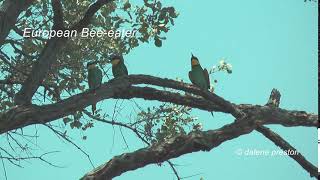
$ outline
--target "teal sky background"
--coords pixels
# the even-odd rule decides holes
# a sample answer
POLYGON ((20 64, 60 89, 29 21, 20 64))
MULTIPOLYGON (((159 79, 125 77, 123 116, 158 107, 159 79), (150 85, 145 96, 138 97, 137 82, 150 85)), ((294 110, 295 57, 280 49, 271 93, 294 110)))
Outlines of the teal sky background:
MULTIPOLYGON (((166 34, 167 40, 163 42, 163 47, 159 48, 150 43, 142 45, 125 57, 127 66, 130 74, 146 74, 174 79, 178 77, 189 83, 188 72, 190 68, 190 53, 193 52, 199 59, 202 66, 208 68, 218 63, 222 57, 234 67, 231 75, 222 72, 210 76, 218 80, 215 90, 218 95, 235 103, 265 104, 272 89, 276 88, 282 93, 280 108, 317 113, 318 106, 317 87, 317 73, 318 15, 316 3, 305 3, 301 0, 265 0, 197 1, 185 0, 170 2, 180 14, 174 27, 166 34)), ((285 156, 239 156, 234 152, 238 149, 252 149, 273 151, 280 149, 256 131, 222 144, 209 152, 201 152, 188 154, 172 160, 178 165, 177 170, 182 177, 201 174, 188 179, 198 179, 202 176, 205 180, 220 179, 234 179, 261 180, 278 179, 307 180, 311 178, 301 166, 289 157, 285 156)), ((42 152, 56 150, 61 152, 47 156, 49 161, 66 168, 56 168, 39 161, 32 161, 24 164, 24 168, 18 168, 6 162, 7 175, 10 180, 39 179, 55 180, 59 179, 68 180, 78 179, 92 168, 86 157, 72 145, 62 142, 50 131, 46 127, 38 126, 39 135, 38 144, 42 147, 34 152, 42 152)), ((70 131, 73 140, 81 146, 90 156, 96 167, 117 155, 145 147, 130 131, 123 130, 130 149, 126 149, 118 128, 107 124, 96 123, 94 128, 89 129, 85 134, 89 138, 85 141, 81 140, 81 132, 76 130, 70 131), (112 137, 115 131, 114 142, 112 137)), ((301 152, 308 160, 317 166, 317 128, 292 127, 288 128, 271 124, 270 128, 278 133, 301 152)), ((143 168, 125 173, 115 180, 152 179, 159 179, 170 180, 176 178, 168 165, 164 163, 162 167, 155 165, 149 165, 143 168)), ((198 116, 205 130, 218 128, 233 121, 232 116, 218 113, 212 118, 210 113, 194 109, 193 115, 198 116)), ((126 109, 126 113, 119 115, 117 119, 124 122, 129 118, 132 102, 124 101, 123 105, 126 109)), ((110 112, 116 100, 105 100, 97 106, 110 112)), ((137 100, 145 106, 158 104, 158 102, 137 100)), ((30 132, 34 131, 35 127, 29 127, 24 130, 30 132)), ((0 179, 4 179, 4 174, 0 172, 0 179)))

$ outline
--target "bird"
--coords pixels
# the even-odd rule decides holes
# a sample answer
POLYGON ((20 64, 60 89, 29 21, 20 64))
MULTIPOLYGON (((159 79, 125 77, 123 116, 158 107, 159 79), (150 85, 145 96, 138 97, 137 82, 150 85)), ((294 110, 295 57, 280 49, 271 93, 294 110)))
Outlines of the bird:
MULTIPOLYGON (((210 83, 209 74, 206 68, 204 69, 202 68, 200 64, 199 59, 192 54, 191 55, 191 71, 189 71, 189 78, 193 85, 194 85, 200 88, 200 89, 208 91, 210 88, 210 83)), ((212 116, 213 117, 214 117, 213 112, 210 112, 212 116)))
MULTIPOLYGON (((87 64, 88 76, 88 80, 89 90, 92 90, 94 93, 95 95, 95 89, 99 87, 102 83, 102 71, 96 66, 97 62, 98 61, 91 61, 93 62, 88 62, 87 64)), ((96 110, 96 103, 92 104, 92 114, 94 114, 96 110)))
POLYGON ((192 54, 191 61, 191 71, 189 71, 189 78, 193 85, 197 86, 198 87, 203 90, 209 90, 210 88, 210 82, 209 75, 207 69, 203 69, 200 64, 199 59, 192 54))
POLYGON ((126 65, 124 64, 124 60, 122 55, 113 55, 111 59, 112 68, 112 72, 114 77, 115 78, 128 75, 128 71, 126 65))

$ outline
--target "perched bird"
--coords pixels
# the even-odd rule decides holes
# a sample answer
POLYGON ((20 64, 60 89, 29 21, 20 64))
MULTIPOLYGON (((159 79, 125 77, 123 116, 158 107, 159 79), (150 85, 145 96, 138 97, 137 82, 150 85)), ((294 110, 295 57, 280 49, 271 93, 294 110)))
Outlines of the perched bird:
MULTIPOLYGON (((207 69, 202 69, 202 68, 197 57, 195 57, 192 53, 191 62, 191 71, 189 71, 189 78, 192 83, 193 84, 203 90, 209 90, 210 88, 210 82, 209 75, 207 69)), ((213 117, 214 117, 213 112, 210 112, 212 116, 213 117)))
POLYGON ((120 55, 115 55, 111 58, 112 70, 113 75, 115 78, 123 76, 128 75, 128 71, 126 66, 125 66, 123 57, 122 55, 118 56, 120 55))
POLYGON ((208 90, 210 88, 210 84, 209 75, 207 69, 203 69, 200 64, 198 58, 196 57, 192 54, 191 61, 191 71, 189 71, 189 78, 192 83, 193 84, 198 87, 204 90, 208 90))
MULTIPOLYGON (((102 83, 102 72, 96 65, 97 63, 98 62, 95 61, 87 63, 88 77, 88 82, 90 91, 92 89, 95 94, 95 89, 99 87, 102 83)), ((96 103, 92 104, 92 114, 94 114, 96 110, 96 103)))

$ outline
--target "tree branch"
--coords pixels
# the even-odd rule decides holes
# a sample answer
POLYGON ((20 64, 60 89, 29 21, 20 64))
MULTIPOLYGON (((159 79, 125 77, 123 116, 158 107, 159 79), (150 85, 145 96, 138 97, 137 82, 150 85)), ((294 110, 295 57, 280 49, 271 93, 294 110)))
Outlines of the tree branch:
POLYGON ((133 75, 134 78, 130 79, 129 81, 134 84, 147 84, 159 86, 169 88, 185 91, 197 95, 202 96, 203 98, 213 102, 228 113, 232 114, 234 117, 239 118, 243 118, 244 114, 238 108, 228 101, 220 97, 215 94, 208 91, 203 91, 200 89, 192 85, 185 83, 181 82, 177 83, 177 81, 172 80, 165 78, 164 79, 156 77, 143 75, 133 75))
POLYGON ((4 53, 0 50, 0 59, 6 64, 13 70, 14 70, 24 75, 27 75, 25 72, 17 68, 13 65, 12 64, 10 61, 10 58, 4 53))
POLYGON ((54 24, 53 30, 54 29, 60 29, 64 28, 63 21, 63 10, 60 0, 52 0, 52 6, 54 14, 53 20, 54 24))
POLYGON ((92 161, 88 153, 87 153, 75 143, 69 139, 66 135, 57 130, 52 127, 51 126, 51 125, 44 124, 44 126, 48 127, 51 131, 52 131, 59 137, 73 145, 75 147, 85 155, 93 168, 94 168, 93 162, 92 161))
MULTIPOLYGON (((292 146, 279 135, 268 128, 263 126, 257 126, 256 130, 262 134, 267 138, 273 142, 283 150, 287 152, 291 152, 289 151, 296 152, 292 154, 287 154, 296 161, 309 173, 311 177, 317 177, 317 168, 304 158, 304 156, 302 155, 292 146)), ((279 108, 281 95, 280 93, 277 89, 272 89, 272 91, 266 106, 279 108)))
MULTIPOLYGON (((180 135, 160 143, 154 144, 146 148, 141 149, 131 153, 126 153, 119 156, 116 156, 109 161, 90 172, 85 175, 81 180, 87 180, 104 179, 108 180, 120 175, 125 172, 143 167, 149 164, 160 163, 185 154, 200 151, 208 151, 226 141, 237 137, 241 135, 249 133, 254 129, 256 129, 283 149, 287 151, 291 150, 296 151, 293 147, 278 135, 267 128, 261 126, 265 120, 260 119, 262 118, 269 119, 279 118, 278 120, 283 121, 284 117, 289 118, 286 120, 300 121, 300 116, 294 120, 285 116, 281 118, 278 117, 279 113, 272 113, 264 111, 267 110, 277 110, 280 102, 280 94, 278 90, 273 89, 270 98, 272 101, 269 100, 268 106, 264 106, 260 109, 251 105, 239 105, 239 109, 242 109, 246 114, 247 119, 240 119, 217 130, 211 130, 204 132, 193 132, 188 135, 180 135), (257 114, 256 112, 261 112, 257 114)), ((305 169, 309 172, 311 176, 316 177, 317 173, 317 168, 310 163, 300 154, 296 155, 289 155, 294 159, 305 169)), ((296 115, 300 113, 304 114, 304 112, 297 112, 288 112, 285 114, 294 114, 296 115)), ((318 124, 313 119, 312 122, 318 124)), ((307 115, 302 117, 308 117, 307 115)))
MULTIPOLYGON (((55 37, 48 40, 38 59, 33 66, 31 72, 28 76, 26 80, 23 84, 20 90, 16 95, 15 100, 15 104, 19 105, 26 104, 31 104, 32 98, 34 94, 37 90, 39 86, 48 73, 51 66, 55 63, 57 59, 57 55, 66 43, 68 39, 64 37, 60 38, 55 37)), ((90 20, 93 16, 101 7, 107 3, 111 2, 111 0, 99 0, 91 5, 88 9, 83 18, 77 23, 75 25, 72 29, 80 30, 90 24, 90 20)), ((53 28, 61 26, 62 13, 61 6, 57 0, 53 1, 54 17, 54 23, 58 23, 57 25, 55 24, 53 28)))
POLYGON ((269 128, 261 126, 258 126, 256 130, 262 134, 267 138, 273 142, 274 144, 278 146, 283 150, 287 152, 291 151, 293 152, 297 152, 297 154, 288 154, 289 156, 297 162, 309 173, 311 177, 316 177, 318 176, 317 167, 316 167, 307 160, 306 161, 305 157, 301 154, 292 146, 282 138, 281 137, 281 136, 269 129, 269 128))
POLYGON ((35 1, 33 0, 22 0, 24 1, 18 0, 5 0, 0 8, 0 46, 2 46, 11 29, 14 27, 16 22, 19 15, 35 1))
POLYGON ((266 105, 268 106, 279 107, 280 103, 281 94, 280 93, 277 89, 273 88, 268 101, 266 105))
POLYGON ((161 143, 155 144, 146 148, 140 149, 131 153, 125 153, 121 155, 116 156, 106 163, 102 165, 85 175, 81 180, 91 180, 102 179, 109 180, 115 177, 120 175, 125 172, 143 167, 149 164, 157 163, 161 162, 184 155, 189 153, 201 151, 209 151, 214 148, 218 146, 224 142, 238 137, 244 134, 248 134, 255 128, 255 124, 250 120, 245 121, 241 120, 228 125, 223 126, 222 128, 215 130, 211 130, 203 132, 193 132, 186 135, 180 135, 169 139, 161 143))
MULTIPOLYGON (((137 130, 137 128, 133 127, 130 125, 119 122, 113 120, 111 121, 101 118, 94 116, 87 111, 85 110, 82 111, 89 117, 95 120, 105 123, 113 125, 117 125, 118 126, 123 127, 130 130, 137 135, 138 138, 143 141, 146 145, 150 146, 150 144, 146 139, 142 137, 140 133, 142 133, 137 130)), ((166 162, 168 163, 174 173, 177 178, 177 180, 179 180, 181 179, 176 169, 174 164, 171 161, 167 160, 166 162)))
MULTIPOLYGON (((0 134, 11 130, 21 128, 32 124, 47 123, 81 110, 90 105, 101 100, 113 98, 120 99, 143 98, 147 100, 157 100, 163 102, 169 102, 196 108, 210 112, 213 111, 228 113, 230 112, 215 104, 217 103, 202 98, 190 96, 186 96, 168 91, 163 91, 148 87, 140 87, 132 86, 131 82, 139 80, 133 80, 143 76, 130 75, 125 77, 115 79, 103 84, 95 90, 95 94, 90 91, 84 92, 52 104, 40 106, 34 105, 22 105, 13 107, 8 111, 0 115, 0 134)), ((246 114, 246 116, 256 120, 256 123, 261 125, 266 124, 280 124, 284 126, 300 126, 317 127, 318 123, 318 115, 311 114, 301 111, 291 111, 279 108, 255 105, 242 105, 232 105, 234 106, 246 114)), ((158 81, 165 81, 167 80, 159 78, 158 81)), ((175 81, 177 85, 181 82, 175 81)), ((188 89, 186 93, 191 93, 188 89)), ((144 78, 151 77, 149 76, 145 76, 144 78)))
POLYGON ((48 73, 51 66, 56 60, 57 59, 57 55, 64 45, 66 43, 67 39, 63 38, 53 38, 48 41, 48 42, 42 51, 38 59, 34 64, 32 67, 31 73, 29 74, 27 78, 22 85, 20 91, 16 94, 15 99, 15 104, 19 105, 24 104, 31 104, 31 100, 34 94, 37 90, 39 86, 42 82, 45 77, 48 73))
POLYGON ((114 0, 97 0, 96 2, 89 7, 85 14, 83 18, 70 29, 72 30, 76 30, 78 31, 89 25, 92 18, 97 11, 104 5, 109 3, 113 1, 114 0))

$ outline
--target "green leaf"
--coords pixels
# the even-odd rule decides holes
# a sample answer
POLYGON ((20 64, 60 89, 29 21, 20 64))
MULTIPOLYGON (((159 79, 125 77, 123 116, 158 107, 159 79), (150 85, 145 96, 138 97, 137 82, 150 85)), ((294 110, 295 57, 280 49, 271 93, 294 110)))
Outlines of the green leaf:
POLYGON ((65 125, 70 122, 72 121, 72 119, 68 117, 64 117, 63 120, 63 121, 65 125))
POLYGON ((129 10, 127 9, 131 8, 131 5, 129 1, 127 1, 124 5, 123 9, 125 10, 129 10))
POLYGON ((83 124, 79 121, 77 119, 75 122, 74 120, 71 124, 70 122, 70 126, 72 129, 75 128, 79 129, 82 125, 83 124))
POLYGON ((155 38, 155 44, 157 47, 161 47, 162 45, 162 40, 158 39, 160 38, 155 38))
POLYGON ((32 14, 31 8, 27 9, 25 15, 27 16, 25 17, 30 17, 32 14))

